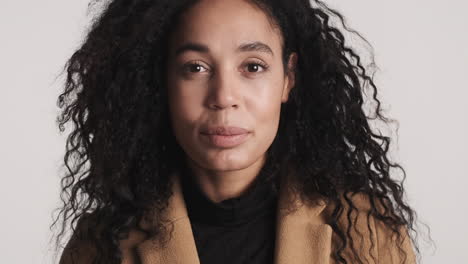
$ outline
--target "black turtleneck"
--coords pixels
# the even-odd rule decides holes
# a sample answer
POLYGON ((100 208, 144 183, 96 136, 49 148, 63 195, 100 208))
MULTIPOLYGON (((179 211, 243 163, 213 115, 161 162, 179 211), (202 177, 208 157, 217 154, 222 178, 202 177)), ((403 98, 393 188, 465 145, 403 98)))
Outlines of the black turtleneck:
POLYGON ((184 166, 182 173, 182 188, 195 241, 201 264, 217 264, 221 263, 228 264, 271 264, 273 259, 275 240, 275 233, 277 198, 277 193, 267 179, 267 172, 263 168, 252 184, 242 195, 216 203, 209 199, 194 180, 189 170, 184 166))

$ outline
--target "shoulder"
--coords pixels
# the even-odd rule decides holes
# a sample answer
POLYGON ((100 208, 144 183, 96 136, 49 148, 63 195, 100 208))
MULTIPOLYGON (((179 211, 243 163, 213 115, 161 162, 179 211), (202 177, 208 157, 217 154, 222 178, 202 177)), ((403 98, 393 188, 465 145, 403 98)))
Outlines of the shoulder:
MULTIPOLYGON (((81 216, 77 222, 76 226, 61 255, 59 262, 59 264, 84 264, 93 263, 93 261, 97 255, 97 239, 100 239, 100 231, 102 228, 102 223, 101 225, 94 219, 92 214, 87 213, 81 216)), ((119 245, 124 258, 122 263, 129 264, 134 264, 134 259, 133 252, 131 252, 138 243, 144 239, 144 234, 136 230, 132 230, 129 234, 127 238, 120 240, 119 245)))
MULTIPOLYGON (((361 193, 355 193, 346 196, 343 195, 341 200, 342 206, 341 214, 337 221, 336 226, 340 228, 344 235, 351 238, 346 244, 342 253, 345 258, 356 261, 353 257, 355 252, 369 263, 381 263, 385 264, 396 263, 416 263, 412 243, 406 227, 404 226, 396 227, 394 232, 391 227, 386 224, 374 213, 378 211, 382 216, 391 217, 384 208, 392 205, 388 204, 385 205, 377 199, 371 200, 367 194, 361 193)), ((328 222, 331 222, 333 211, 337 205, 330 202, 324 209, 324 214, 328 222)), ((334 244, 341 245, 339 235, 334 234, 334 244)))
POLYGON ((72 232, 71 236, 65 247, 63 251, 60 259, 59 264, 68 264, 75 263, 79 264, 84 263, 92 263, 93 258, 96 254, 96 248, 88 232, 92 232, 92 223, 91 219, 90 214, 83 214, 78 220, 75 228, 72 232))

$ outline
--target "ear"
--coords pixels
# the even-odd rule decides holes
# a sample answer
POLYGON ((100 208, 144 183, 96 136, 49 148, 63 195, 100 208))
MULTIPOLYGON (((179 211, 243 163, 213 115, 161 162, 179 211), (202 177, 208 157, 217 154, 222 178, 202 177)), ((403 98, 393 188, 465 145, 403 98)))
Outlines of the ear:
POLYGON ((285 79, 282 96, 282 100, 281 98, 282 103, 286 102, 288 100, 289 94, 292 89, 295 85, 295 71, 298 57, 296 52, 294 52, 289 56, 288 63, 288 70, 285 79))

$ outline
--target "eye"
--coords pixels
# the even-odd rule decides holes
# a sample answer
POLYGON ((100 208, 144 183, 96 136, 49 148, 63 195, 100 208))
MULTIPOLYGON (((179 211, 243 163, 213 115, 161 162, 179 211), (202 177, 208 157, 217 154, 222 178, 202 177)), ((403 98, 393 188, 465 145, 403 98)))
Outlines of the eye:
POLYGON ((255 61, 257 62, 251 62, 247 64, 247 71, 252 73, 256 73, 266 71, 268 69, 268 65, 262 62, 258 61, 259 62, 255 61))
POLYGON ((183 68, 184 68, 184 72, 192 73, 196 73, 203 72, 202 69, 207 69, 204 66, 197 62, 193 62, 195 63, 189 63, 185 64, 183 68))

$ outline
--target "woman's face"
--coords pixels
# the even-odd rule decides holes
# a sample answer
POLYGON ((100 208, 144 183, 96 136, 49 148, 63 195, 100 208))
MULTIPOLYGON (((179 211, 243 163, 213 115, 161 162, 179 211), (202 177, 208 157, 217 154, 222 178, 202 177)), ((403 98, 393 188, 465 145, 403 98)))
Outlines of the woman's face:
POLYGON ((271 26, 265 14, 246 2, 237 0, 216 1, 210 0, 201 0, 182 15, 179 26, 170 38, 168 66, 168 95, 172 127, 178 142, 191 160, 199 166, 209 170, 224 171, 244 169, 263 159, 266 152, 276 136, 279 122, 281 103, 287 100, 289 91, 293 85, 293 77, 286 77, 283 70, 280 33, 271 26))

